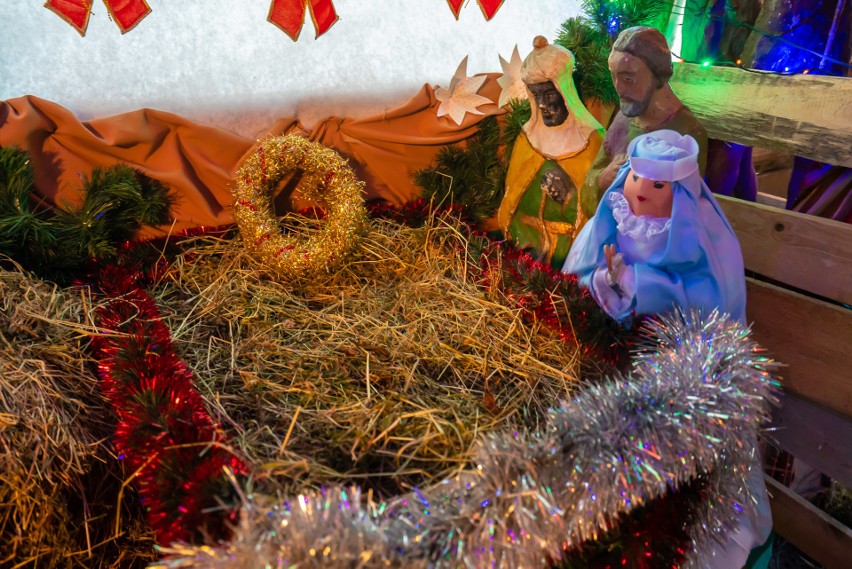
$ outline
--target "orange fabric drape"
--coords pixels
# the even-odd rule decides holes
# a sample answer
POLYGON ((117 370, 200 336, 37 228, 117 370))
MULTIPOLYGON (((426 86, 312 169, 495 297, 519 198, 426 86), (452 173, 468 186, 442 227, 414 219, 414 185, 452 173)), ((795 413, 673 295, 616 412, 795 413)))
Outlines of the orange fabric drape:
MULTIPOLYGON (((254 141, 215 127, 203 125, 171 113, 145 109, 82 122, 61 105, 33 96, 25 96, 0 102, 0 146, 17 146, 29 152, 34 168, 38 196, 50 204, 79 203, 80 177, 89 175, 94 167, 125 163, 170 186, 179 198, 174 212, 174 230, 233 223, 230 209, 233 174, 243 157, 253 149, 254 141)), ((360 178, 366 182, 365 199, 383 199, 399 206, 420 193, 411 178, 415 171, 430 166, 439 147, 467 139, 474 134, 481 116, 468 114, 461 126, 436 115, 437 102, 432 88, 426 85, 404 105, 381 115, 358 119, 330 117, 309 132, 294 119, 282 118, 270 127, 268 134, 279 135, 295 131, 333 148, 346 157, 360 178)), ((496 101, 500 88, 496 81, 497 75, 492 73, 479 93, 496 101)), ((495 104, 478 108, 487 114, 501 112, 495 104)), ((169 230, 169 225, 145 234, 161 234, 169 230)))

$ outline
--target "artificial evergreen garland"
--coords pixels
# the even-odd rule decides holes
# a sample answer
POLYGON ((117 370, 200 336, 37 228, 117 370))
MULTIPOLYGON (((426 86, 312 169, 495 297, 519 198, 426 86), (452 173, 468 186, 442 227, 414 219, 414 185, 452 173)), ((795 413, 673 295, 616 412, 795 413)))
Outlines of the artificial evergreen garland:
POLYGON ((584 16, 575 16, 562 23, 559 33, 554 43, 570 50, 575 57, 574 82, 581 100, 586 101, 596 99, 607 105, 614 105, 618 103, 618 97, 612 82, 607 62, 611 47, 611 41, 609 37, 598 30, 584 16))
POLYGON ((508 111, 504 118, 505 120, 505 126, 503 130, 502 141, 506 147, 505 156, 511 156, 515 141, 522 131, 523 127, 531 118, 531 105, 529 99, 514 99, 509 102, 508 111))
POLYGON ((584 16, 586 21, 602 35, 609 36, 611 42, 625 29, 636 26, 648 26, 660 28, 668 18, 672 8, 673 0, 583 0, 581 4, 581 12, 584 16))
POLYGON ((91 259, 108 259, 115 255, 120 244, 131 238, 142 225, 154 226, 166 223, 174 199, 167 187, 125 165, 118 165, 103 169, 95 169, 89 177, 83 179, 83 201, 78 208, 37 209, 33 207, 34 176, 28 155, 22 149, 0 147, 0 253, 41 276, 61 282, 68 282, 91 259))
POLYGON ((504 192, 506 165, 500 150, 501 130, 495 116, 487 116, 479 123, 477 133, 463 145, 443 146, 436 156, 437 166, 415 172, 414 182, 423 189, 421 196, 439 206, 457 204, 469 216, 477 222, 490 218, 497 211, 504 192))

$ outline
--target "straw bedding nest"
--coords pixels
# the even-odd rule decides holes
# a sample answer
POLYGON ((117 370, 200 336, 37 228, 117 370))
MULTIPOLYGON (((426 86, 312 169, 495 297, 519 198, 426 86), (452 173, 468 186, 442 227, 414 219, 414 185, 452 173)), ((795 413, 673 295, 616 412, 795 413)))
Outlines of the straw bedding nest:
MULTIPOLYGON (((435 481, 468 465, 473 444, 482 433, 498 429, 536 430, 543 424, 545 410, 574 394, 581 352, 545 328, 524 322, 520 310, 495 290, 483 290, 466 229, 451 217, 436 217, 417 229, 375 219, 361 244, 339 269, 311 282, 284 286, 262 270, 240 238, 197 237, 181 243, 178 255, 149 287, 210 411, 252 469, 253 482, 260 493, 286 493, 331 482, 351 481, 385 496, 435 481)), ((144 524, 142 510, 109 441, 114 429, 113 412, 100 393, 88 341, 97 330, 92 319, 93 300, 80 289, 61 289, 13 270, 0 273, 0 566, 135 567, 153 559, 153 536, 144 524)), ((290 218, 309 239, 320 222, 290 218)))
POLYGON ((99 392, 86 347, 93 329, 85 311, 87 304, 78 292, 66 291, 15 271, 0 271, 0 567, 35 567, 128 566, 150 558, 151 537, 141 524, 136 505, 124 512, 125 527, 119 535, 112 531, 117 505, 116 498, 123 476, 106 440, 114 428, 99 392))
MULTIPOLYGON (((495 291, 484 291, 475 280, 482 274, 472 258, 466 232, 452 217, 436 217, 417 229, 375 219, 359 247, 340 269, 313 282, 284 286, 260 269, 251 252, 240 239, 196 238, 151 288, 173 334, 178 352, 195 374, 198 389, 255 471, 255 480, 265 491, 294 491, 297 487, 349 480, 383 493, 393 493, 440 479, 467 465, 473 442, 481 433, 499 428, 539 429, 547 408, 570 396, 577 385, 578 350, 545 329, 523 323, 521 313, 495 291)), ((308 237, 318 229, 314 221, 291 218, 308 237)))

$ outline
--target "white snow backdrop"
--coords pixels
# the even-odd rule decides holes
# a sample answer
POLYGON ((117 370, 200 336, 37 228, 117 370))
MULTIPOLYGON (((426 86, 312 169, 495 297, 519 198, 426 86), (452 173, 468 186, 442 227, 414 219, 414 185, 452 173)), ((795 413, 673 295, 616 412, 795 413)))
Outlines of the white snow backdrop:
POLYGON ((469 55, 468 74, 501 71, 498 54, 508 60, 516 43, 523 58, 531 51, 533 37, 540 34, 554 40, 562 21, 579 13, 577 0, 506 0, 491 22, 486 21, 475 0, 468 0, 456 21, 445 0, 333 0, 340 20, 318 39, 309 16, 297 43, 266 19, 271 0, 148 0, 152 12, 123 37, 100 0, 94 2, 86 36, 82 38, 71 26, 43 6, 43 0, 0 0, 0 100, 31 94, 63 105, 84 120, 147 107, 172 112, 203 123, 216 125, 253 138, 282 116, 298 117, 308 128, 327 116, 365 116, 398 106, 416 93, 425 83, 447 87, 462 57, 469 55))

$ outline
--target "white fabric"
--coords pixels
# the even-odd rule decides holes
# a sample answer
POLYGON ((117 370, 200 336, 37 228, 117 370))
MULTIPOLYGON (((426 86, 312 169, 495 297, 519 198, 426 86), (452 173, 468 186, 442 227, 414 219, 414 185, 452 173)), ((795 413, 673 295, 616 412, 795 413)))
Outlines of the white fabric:
POLYGON ((591 291, 597 303, 609 314, 618 314, 629 308, 635 294, 634 274, 632 268, 626 267, 615 279, 621 294, 612 286, 607 269, 601 267, 595 271, 591 291))
POLYGON ((671 217, 655 218, 648 216, 638 216, 632 213, 628 201, 622 193, 609 193, 606 198, 613 211, 613 215, 617 223, 618 233, 642 241, 648 241, 653 237, 669 231, 671 224, 671 217))
POLYGON ((753 507, 740 514, 737 518, 738 522, 733 530, 727 534, 727 540, 723 543, 715 543, 711 549, 711 554, 701 569, 740 569, 744 566, 752 550, 764 544, 770 535, 772 528, 772 519, 768 495, 756 449, 757 441, 751 440, 756 456, 752 463, 747 482, 748 490, 754 500, 753 507))
POLYGON ((642 178, 658 181, 665 181, 672 182, 682 180, 688 177, 698 170, 698 159, 699 147, 697 141, 690 136, 680 134, 672 130, 659 130, 648 135, 634 138, 628 146, 627 152, 632 170, 642 178))

